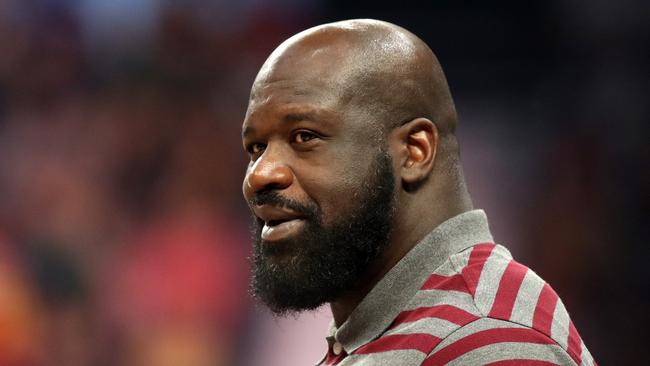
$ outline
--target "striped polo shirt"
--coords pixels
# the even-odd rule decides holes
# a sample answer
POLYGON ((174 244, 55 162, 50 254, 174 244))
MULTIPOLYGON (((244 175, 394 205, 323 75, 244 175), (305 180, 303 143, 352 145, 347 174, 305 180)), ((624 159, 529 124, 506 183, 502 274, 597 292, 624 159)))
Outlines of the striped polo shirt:
POLYGON ((329 350, 318 365, 429 365, 596 365, 557 294, 549 285, 530 269, 514 260, 507 249, 494 243, 488 227, 487 218, 482 210, 473 210, 449 219, 431 232, 390 270, 369 293, 340 327, 331 324, 328 340, 329 350))

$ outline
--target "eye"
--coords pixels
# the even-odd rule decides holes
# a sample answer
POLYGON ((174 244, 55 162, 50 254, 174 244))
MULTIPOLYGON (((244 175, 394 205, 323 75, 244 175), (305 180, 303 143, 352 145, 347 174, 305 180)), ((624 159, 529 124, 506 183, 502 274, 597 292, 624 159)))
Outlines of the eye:
POLYGON ((319 136, 314 133, 308 131, 302 130, 298 131, 293 135, 292 142, 302 144, 302 143, 306 143, 310 141, 319 137, 319 136))
POLYGON ((252 156, 256 156, 260 154, 265 150, 266 146, 265 144, 259 143, 253 143, 249 145, 248 145, 247 149, 248 153, 252 156))

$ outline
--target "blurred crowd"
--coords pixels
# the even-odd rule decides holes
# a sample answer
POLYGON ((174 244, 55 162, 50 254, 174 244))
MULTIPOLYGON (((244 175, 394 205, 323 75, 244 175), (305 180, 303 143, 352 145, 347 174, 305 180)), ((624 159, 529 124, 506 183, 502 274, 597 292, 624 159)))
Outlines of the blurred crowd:
POLYGON ((233 365, 248 313, 248 237, 239 186, 245 162, 238 137, 252 72, 271 45, 248 43, 249 34, 263 34, 273 43, 285 32, 280 18, 266 19, 262 8, 249 15, 248 23, 229 30, 200 20, 201 9, 181 8, 151 1, 120 2, 2 1, 0 9, 0 365, 233 365))
MULTIPOLYGON (((256 365, 287 353, 300 353, 305 338, 320 346, 325 329, 304 329, 314 318, 301 318, 274 330, 270 316, 255 309, 248 296, 249 216, 239 190, 246 163, 239 136, 250 84, 266 55, 284 38, 310 25, 351 17, 376 17, 402 24, 427 40, 446 67, 461 119, 461 148, 475 205, 486 209, 497 239, 553 284, 565 302, 593 355, 603 364, 633 363, 649 355, 642 339, 649 321, 648 212, 649 208, 648 77, 648 6, 640 1, 627 6, 597 2, 588 7, 577 1, 496 2, 503 7, 447 1, 395 11, 395 4, 361 1, 352 6, 342 1, 212 1, 118 0, 1 0, 0 5, 0 366, 81 365, 167 366, 256 365)), ((318 352, 305 359, 318 361, 318 352)))

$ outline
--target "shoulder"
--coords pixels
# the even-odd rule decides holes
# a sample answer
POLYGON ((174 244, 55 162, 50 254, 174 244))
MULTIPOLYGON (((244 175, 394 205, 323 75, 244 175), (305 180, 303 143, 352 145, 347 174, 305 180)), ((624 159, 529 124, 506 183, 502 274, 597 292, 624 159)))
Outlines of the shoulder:
POLYGON ((564 365, 590 365, 594 363, 560 299, 553 289, 529 268, 515 261, 505 247, 489 243, 473 246, 448 258, 444 264, 428 277, 405 310, 397 317, 385 335, 407 336, 411 344, 417 334, 420 339, 419 344, 425 345, 419 350, 428 354, 427 365, 445 364, 449 361, 458 360, 460 364, 476 364, 475 357, 511 362, 527 360, 564 365))
MULTIPOLYGON (((450 257, 446 265, 450 268, 440 270, 450 275, 440 276, 434 273, 428 283, 428 287, 439 288, 464 293, 471 298, 476 320, 462 324, 440 342, 431 353, 431 359, 436 360, 440 357, 461 357, 467 361, 459 364, 471 363, 472 357, 485 356, 496 357, 495 361, 517 359, 524 356, 534 360, 563 364, 581 364, 592 365, 593 361, 558 295, 548 284, 529 268, 514 260, 507 249, 502 246, 490 243, 476 245, 450 257), (450 288, 451 281, 455 282, 454 288, 450 288)), ((430 364, 441 364, 437 361, 430 364)))

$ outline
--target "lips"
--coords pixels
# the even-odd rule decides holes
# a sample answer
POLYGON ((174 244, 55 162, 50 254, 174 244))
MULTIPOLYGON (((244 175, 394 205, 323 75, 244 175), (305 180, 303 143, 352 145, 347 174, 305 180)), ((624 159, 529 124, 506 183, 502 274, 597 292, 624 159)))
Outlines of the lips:
POLYGON ((304 219, 290 219, 292 220, 284 221, 274 225, 269 222, 265 224, 262 230, 261 237, 264 241, 271 242, 281 240, 287 238, 291 236, 300 230, 304 224, 304 219))
POLYGON ((305 225, 305 218, 297 212, 280 207, 265 205, 253 206, 253 209, 255 215, 265 222, 261 234, 261 239, 268 242, 278 241, 294 235, 305 225))

